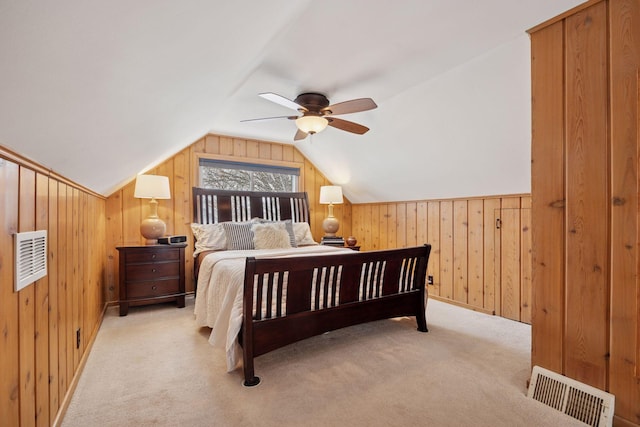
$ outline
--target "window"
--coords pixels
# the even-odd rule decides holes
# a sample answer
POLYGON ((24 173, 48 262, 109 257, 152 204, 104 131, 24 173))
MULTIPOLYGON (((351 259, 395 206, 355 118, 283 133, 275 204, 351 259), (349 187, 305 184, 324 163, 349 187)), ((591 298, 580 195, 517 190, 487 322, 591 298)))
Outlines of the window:
POLYGON ((199 186, 205 188, 213 188, 227 190, 260 191, 282 192, 297 191, 300 172, 299 168, 238 162, 200 158, 199 163, 199 186))

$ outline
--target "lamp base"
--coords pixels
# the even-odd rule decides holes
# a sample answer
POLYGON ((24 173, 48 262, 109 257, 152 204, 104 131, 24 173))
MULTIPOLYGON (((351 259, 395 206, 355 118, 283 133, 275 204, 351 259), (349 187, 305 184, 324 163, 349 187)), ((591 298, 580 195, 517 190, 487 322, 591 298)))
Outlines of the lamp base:
POLYGON ((330 217, 325 218, 322 224, 324 232, 325 230, 325 236, 323 237, 336 237, 336 232, 338 231, 339 227, 339 222, 337 218, 333 216, 328 216, 330 217))
POLYGON ((154 217, 150 216, 143 220, 140 227, 140 231, 142 235, 146 240, 146 244, 149 245, 157 244, 157 239, 161 237, 165 234, 166 228, 166 224, 160 218, 156 216, 154 217))

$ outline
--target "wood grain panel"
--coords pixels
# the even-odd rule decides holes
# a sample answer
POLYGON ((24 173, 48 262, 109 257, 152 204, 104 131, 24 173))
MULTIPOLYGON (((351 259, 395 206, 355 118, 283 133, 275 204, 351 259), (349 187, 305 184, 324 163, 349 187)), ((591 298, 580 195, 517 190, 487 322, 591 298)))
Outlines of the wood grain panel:
POLYGON ((74 349, 75 345, 74 314, 73 296, 77 278, 75 269, 74 248, 74 237, 76 233, 74 221, 74 187, 67 186, 66 201, 66 253, 62 254, 66 263, 65 305, 65 309, 62 313, 64 320, 65 328, 61 331, 65 336, 65 342, 66 348, 64 361, 65 365, 66 375, 68 382, 66 392, 70 386, 74 370, 74 349))
POLYGON ((408 202, 406 205, 406 217, 405 238, 404 247, 416 246, 418 244, 417 237, 417 224, 418 220, 417 213, 417 202, 408 202))
POLYGON ((521 265, 520 267, 521 246, 520 231, 521 233, 520 220, 520 210, 515 208, 503 208, 500 212, 501 252, 500 260, 501 264, 501 315, 507 318, 519 321, 520 317, 521 265))
POLYGON ((20 415, 19 335, 18 314, 18 294, 13 291, 14 275, 13 236, 18 230, 19 171, 18 165, 0 158, 0 284, 0 328, 3 332, 0 336, 0 367, 0 411, 3 423, 14 426, 19 425, 20 415))
POLYGON ((611 308, 615 313, 610 322, 609 390, 616 396, 616 413, 625 419, 640 425, 640 326, 640 295, 638 249, 640 230, 638 223, 639 190, 638 157, 640 150, 639 124, 640 118, 640 2, 632 0, 619 0, 609 2, 611 77, 611 191, 611 308))
MULTIPOLYGON (((233 155, 239 157, 247 157, 247 141, 243 139, 234 138, 233 141, 234 146, 233 149, 233 155)), ((276 150, 276 154, 271 157, 275 160, 280 160, 282 156, 282 149, 276 150)))
MULTIPOLYGON (((35 421, 38 426, 50 426, 49 416, 50 414, 49 407, 49 320, 49 287, 50 269, 48 268, 47 275, 36 282, 35 287, 35 374, 35 421)), ((36 183, 35 207, 36 215, 35 230, 49 230, 49 178, 41 174, 36 174, 36 183)), ((48 231, 48 244, 50 244, 50 235, 48 231)))
MULTIPOLYGON (((204 139, 202 147, 198 146, 193 148, 198 152, 202 152, 212 154, 220 154, 220 138, 216 135, 206 135, 204 139)), ((195 144, 199 144, 198 140, 195 144)))
MULTIPOLYGON (((190 225, 192 217, 191 189, 189 177, 190 177, 190 165, 192 164, 189 157, 189 150, 185 149, 179 153, 173 158, 174 164, 173 196, 174 200, 174 226, 175 234, 187 236, 191 234, 191 230, 190 225)), ((187 292, 192 292, 195 288, 195 282, 193 274, 193 245, 188 245, 185 249, 185 286, 187 292)))
POLYGON ((48 217, 49 222, 48 229, 48 263, 49 295, 49 331, 48 335, 49 347, 48 351, 49 357, 49 419, 54 420, 59 407, 59 387, 58 364, 59 341, 58 340, 58 285, 59 281, 58 266, 58 230, 59 226, 58 217, 58 182, 52 179, 49 180, 48 217))
MULTIPOLYGON (((380 247, 380 235, 378 227, 366 227, 365 234, 366 239, 364 241, 360 241, 358 236, 359 243, 357 244, 373 248, 374 250, 380 247)), ((375 206, 369 206, 369 216, 371 224, 379 224, 380 220, 380 211, 379 207, 375 206)), ((352 206, 352 223, 364 224, 364 217, 360 217, 358 222, 355 219, 355 214, 356 210, 352 206)), ((360 236, 363 234, 358 231, 356 235, 360 236)), ((357 231, 353 229, 353 225, 352 226, 353 234, 357 231)))
POLYGON ((427 201, 421 201, 416 204, 416 244, 419 245, 423 244, 428 243, 428 205, 427 201))
POLYGON ((397 248, 397 204, 388 204, 386 217, 387 221, 387 242, 386 244, 388 248, 397 248))
POLYGON ((123 231, 124 231, 123 218, 122 191, 120 189, 106 200, 106 227, 107 231, 106 240, 106 268, 105 277, 106 283, 105 288, 105 295, 106 301, 116 301, 118 298, 118 284, 117 280, 118 274, 117 270, 118 266, 118 254, 115 248, 121 244, 124 240, 123 231))
POLYGON ((531 35, 532 75, 532 210, 531 214, 532 230, 532 363, 563 374, 564 308, 564 241, 565 231, 564 137, 564 22, 560 21, 531 35))
POLYGON ((566 238, 567 268, 566 298, 572 303, 566 305, 565 365, 566 375, 601 389, 607 388, 608 327, 602 320, 608 316, 608 221, 608 165, 607 104, 601 100, 607 100, 607 17, 606 2, 594 5, 567 18, 565 30, 566 50, 575 54, 566 56, 566 84, 567 198, 566 213, 567 223, 566 238))
POLYGON ((483 204, 484 210, 483 216, 484 218, 483 228, 484 234, 483 244, 484 256, 484 291, 483 300, 485 309, 499 315, 500 311, 501 288, 500 271, 501 266, 500 259, 500 234, 498 229, 496 229, 496 212, 500 211, 501 199, 486 199, 483 204))
MULTIPOLYGON (((379 206, 379 212, 380 210, 379 219, 379 223, 378 227, 379 231, 379 248, 381 249, 389 247, 387 241, 388 243, 388 221, 389 217, 388 212, 388 204, 384 204, 379 206)), ((367 249, 366 245, 365 247, 360 249, 367 249)))
POLYGON ((80 206, 79 193, 77 189, 73 187, 72 192, 71 221, 72 225, 71 244, 71 254, 70 258, 72 275, 71 298, 68 302, 72 308, 70 312, 72 328, 68 331, 69 335, 68 344, 70 344, 69 350, 72 355, 68 371, 69 377, 72 377, 78 365, 80 356, 76 343, 76 332, 81 325, 80 315, 81 311, 80 300, 80 293, 82 292, 81 273, 82 263, 75 265, 75 260, 79 259, 81 255, 80 248, 81 227, 80 226, 80 206))
MULTIPOLYGON (((28 425, 35 425, 36 402, 35 389, 35 344, 34 340, 35 332, 35 286, 31 284, 19 291, 18 296, 19 309, 18 314, 19 334, 20 370, 20 415, 21 423, 28 425)), ((19 200, 19 232, 35 231, 35 203, 36 175, 34 171, 24 167, 20 167, 19 200)))
POLYGON ((484 307, 484 202, 480 199, 474 199, 468 201, 468 270, 467 274, 468 280, 468 296, 467 301, 469 305, 476 307, 484 307))
POLYGON ((453 286, 454 264, 453 259, 454 255, 453 222, 454 224, 453 209, 453 201, 442 201, 440 204, 440 292, 439 296, 445 298, 453 300, 453 286))
POLYGON ((220 154, 223 155, 233 155, 234 153, 234 148, 233 139, 229 137, 222 136, 219 140, 219 144, 220 154))
POLYGON ((396 203, 395 216, 394 220, 395 224, 395 237, 396 235, 395 244, 396 248, 407 247, 407 229, 408 225, 407 210, 407 203, 396 203))
POLYGON ((468 214, 467 209, 469 203, 465 200, 455 200, 453 203, 453 294, 453 300, 466 304, 468 301, 468 214))
POLYGON ((428 287, 430 293, 437 295, 441 295, 440 284, 440 273, 441 267, 440 262, 441 254, 440 241, 441 243, 440 222, 440 203, 436 201, 430 201, 427 203, 428 217, 428 229, 427 231, 428 235, 427 242, 431 244, 432 248, 427 267, 427 274, 433 277, 433 286, 428 287))
POLYGON ((60 183, 58 191, 59 238, 58 251, 58 268, 59 272, 58 287, 58 341, 59 352, 58 353, 59 362, 58 366, 59 388, 59 396, 64 397, 67 390, 68 385, 67 368, 67 336, 66 332, 69 328, 69 324, 67 321, 67 279, 71 277, 71 272, 67 277, 67 255, 68 235, 67 228, 69 227, 67 217, 67 185, 60 183))
POLYGON ((521 244, 520 267, 520 322, 531 324, 531 297, 532 289, 531 272, 532 268, 531 247, 531 210, 530 206, 531 202, 529 198, 522 198, 523 203, 520 212, 520 240, 521 244))
MULTIPOLYGON (((174 222, 175 210, 174 206, 175 202, 175 187, 174 183, 175 179, 173 157, 168 161, 164 162, 154 169, 153 174, 169 177, 169 186, 170 184, 171 199, 158 200, 158 216, 165 222, 166 228, 165 235, 176 235, 174 222)), ((140 225, 144 217, 138 220, 140 225)))

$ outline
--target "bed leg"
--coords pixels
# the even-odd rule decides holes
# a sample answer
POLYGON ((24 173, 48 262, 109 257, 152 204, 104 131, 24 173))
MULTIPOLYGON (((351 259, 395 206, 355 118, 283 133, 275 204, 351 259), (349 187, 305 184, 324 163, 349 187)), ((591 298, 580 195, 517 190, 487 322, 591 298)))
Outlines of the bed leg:
POLYGON ((243 348, 243 366, 244 380, 243 385, 246 387, 252 387, 258 385, 260 382, 260 377, 255 376, 254 365, 254 360, 252 351, 252 347, 249 342, 245 341, 245 345, 243 348))
POLYGON ((243 362, 244 378, 245 378, 243 384, 246 387, 252 387, 258 385, 260 382, 260 378, 254 375, 253 358, 246 358, 243 362))
POLYGON ((426 313, 425 306, 423 305, 416 316, 417 326, 417 330, 421 332, 428 332, 428 330, 426 322, 426 313))
POLYGON ((242 384, 246 387, 250 387, 257 386, 260 382, 260 378, 256 376, 254 376, 249 380, 245 379, 244 383, 242 384))

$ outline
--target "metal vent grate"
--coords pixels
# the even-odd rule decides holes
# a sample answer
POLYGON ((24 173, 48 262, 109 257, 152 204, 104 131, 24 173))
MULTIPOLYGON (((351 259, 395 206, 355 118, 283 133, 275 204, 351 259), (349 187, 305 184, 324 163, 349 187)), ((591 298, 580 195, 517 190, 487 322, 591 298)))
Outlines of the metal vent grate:
POLYGON ((615 400, 614 395, 605 392, 538 366, 534 366, 527 396, 543 403, 591 426, 596 427, 612 426, 615 400))
POLYGON ((19 291, 47 274, 47 230, 41 230, 39 231, 17 233, 15 240, 15 292, 19 291))

